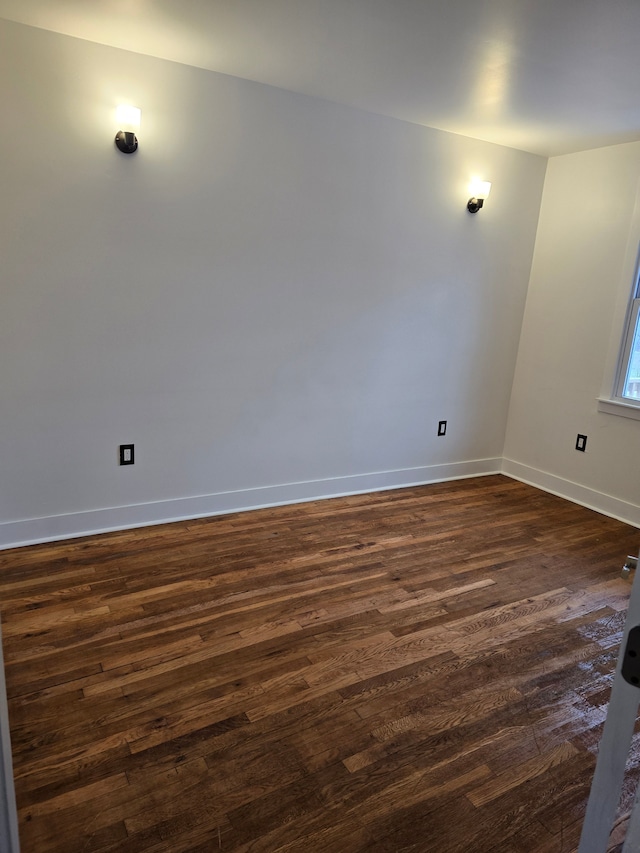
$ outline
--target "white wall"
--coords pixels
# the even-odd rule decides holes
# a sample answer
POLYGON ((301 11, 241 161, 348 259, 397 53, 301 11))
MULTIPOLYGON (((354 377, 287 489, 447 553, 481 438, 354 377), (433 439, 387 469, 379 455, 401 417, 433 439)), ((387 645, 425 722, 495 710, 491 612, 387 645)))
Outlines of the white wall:
POLYGON ((640 172, 640 142, 552 158, 549 162, 510 409, 505 449, 505 472, 631 522, 640 526, 640 421, 598 411, 597 396, 612 391, 616 360, 640 242, 640 222, 637 203, 640 172), (588 436, 586 453, 574 450, 578 432, 588 436))
POLYGON ((544 158, 362 112, 253 83, 0 21, 0 106, 4 120, 0 174, 0 256, 3 262, 0 295, 0 546, 249 506, 497 470, 500 466, 510 393, 546 164, 544 158), (115 107, 123 100, 143 108, 139 153, 129 157, 114 149, 115 107), (494 181, 492 195, 478 216, 466 213, 467 183, 474 174, 494 181), (136 465, 117 466, 118 444, 136 445, 136 465), (450 421, 447 438, 435 438, 438 419, 450 421))

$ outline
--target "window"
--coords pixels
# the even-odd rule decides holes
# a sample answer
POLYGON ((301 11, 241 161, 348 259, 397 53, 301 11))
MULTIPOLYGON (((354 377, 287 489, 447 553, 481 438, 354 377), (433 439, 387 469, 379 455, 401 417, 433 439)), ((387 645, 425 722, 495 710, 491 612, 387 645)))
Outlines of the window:
MULTIPOLYGON (((603 394, 598 397, 597 405, 598 411, 640 421, 640 265, 637 254, 632 260, 628 249, 626 280, 632 275, 635 263, 635 275, 633 289, 628 303, 625 318, 621 317, 622 333, 622 340, 616 336, 610 342, 608 376, 604 380, 603 394)), ((640 217, 640 204, 637 211, 640 217)))
POLYGON ((629 308, 627 323, 623 339, 614 395, 616 399, 628 404, 640 406, 640 276, 637 272, 636 280, 629 308))

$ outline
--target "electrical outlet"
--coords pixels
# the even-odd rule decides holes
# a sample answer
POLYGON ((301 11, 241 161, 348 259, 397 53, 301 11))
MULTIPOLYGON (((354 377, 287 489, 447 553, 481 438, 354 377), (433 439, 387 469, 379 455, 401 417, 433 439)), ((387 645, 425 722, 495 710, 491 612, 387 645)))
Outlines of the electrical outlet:
POLYGON ((576 442, 575 449, 582 452, 586 451, 587 435, 578 434, 576 442))
POLYGON ((134 444, 127 444, 125 445, 120 445, 119 450, 119 463, 122 467, 122 465, 134 465, 134 444))
POLYGON ((446 436, 447 422, 446 420, 442 420, 438 422, 438 427, 437 436, 446 436))

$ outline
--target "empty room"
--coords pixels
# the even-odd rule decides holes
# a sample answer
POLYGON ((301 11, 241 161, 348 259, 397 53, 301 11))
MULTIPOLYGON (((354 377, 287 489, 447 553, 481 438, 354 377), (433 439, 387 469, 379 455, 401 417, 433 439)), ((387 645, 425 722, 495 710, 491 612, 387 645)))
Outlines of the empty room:
POLYGON ((631 853, 640 837, 640 807, 634 808, 640 765, 640 734, 634 734, 638 677, 621 663, 631 647, 635 568, 640 542, 640 51, 640 6, 633 0, 130 0, 0 0, 0 103, 4 120, 0 174, 0 848, 3 853, 366 853, 631 853))

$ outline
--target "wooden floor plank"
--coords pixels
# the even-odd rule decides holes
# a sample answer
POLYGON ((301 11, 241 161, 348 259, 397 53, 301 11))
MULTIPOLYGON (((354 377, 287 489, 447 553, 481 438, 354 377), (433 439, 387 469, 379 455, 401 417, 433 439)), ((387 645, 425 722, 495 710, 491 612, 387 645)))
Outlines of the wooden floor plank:
MULTIPOLYGON (((619 577, 625 556, 638 551, 639 530, 499 475, 132 530, 0 552, 0 600, 22 849, 42 853, 310 853, 433 853, 575 853, 608 700, 631 586, 619 577)), ((619 849, 640 770, 640 739, 637 734, 611 850, 619 849)))

